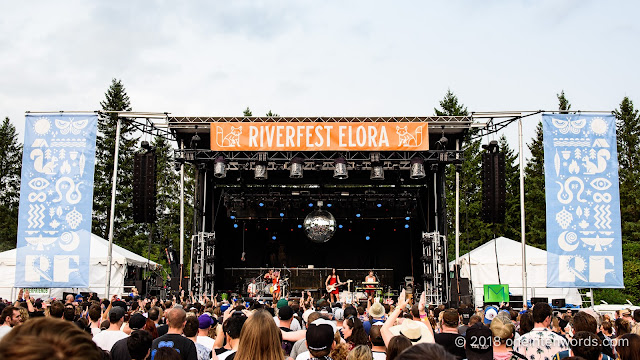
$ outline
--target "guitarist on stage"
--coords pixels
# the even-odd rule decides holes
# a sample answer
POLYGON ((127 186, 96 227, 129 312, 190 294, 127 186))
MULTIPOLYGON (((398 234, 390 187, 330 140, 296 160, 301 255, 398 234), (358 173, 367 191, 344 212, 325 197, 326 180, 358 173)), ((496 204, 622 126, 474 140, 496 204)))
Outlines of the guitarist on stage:
POLYGON ((334 303, 335 302, 337 301, 337 296, 339 293, 338 286, 342 284, 341 283, 339 277, 336 273, 336 269, 334 268, 333 267, 331 275, 326 279, 325 284, 325 285, 330 296, 330 302, 334 303))

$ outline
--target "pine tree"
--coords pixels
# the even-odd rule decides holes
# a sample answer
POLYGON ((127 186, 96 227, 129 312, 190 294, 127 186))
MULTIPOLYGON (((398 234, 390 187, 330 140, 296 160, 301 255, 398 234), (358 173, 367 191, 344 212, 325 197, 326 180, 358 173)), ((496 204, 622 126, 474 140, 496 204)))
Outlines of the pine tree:
POLYGON ((506 179, 505 183, 506 197, 505 196, 506 207, 505 224, 497 224, 496 229, 496 235, 505 237, 519 241, 521 235, 520 226, 520 182, 518 156, 510 146, 504 134, 499 138, 499 150, 505 154, 505 175, 506 179))
MULTIPOLYGON (((180 177, 173 159, 173 147, 164 137, 156 136, 153 142, 157 156, 156 171, 157 187, 157 220, 154 226, 154 243, 162 244, 162 248, 155 246, 152 250, 151 259, 158 259, 159 263, 164 263, 164 255, 162 254, 164 247, 171 245, 174 249, 179 249, 180 199, 180 189, 179 185, 180 177)), ((185 254, 190 255, 190 241, 193 225, 193 192, 189 190, 194 188, 193 166, 185 165, 185 254)), ((186 258, 184 263, 188 264, 186 258)))
MULTIPOLYGON (((481 144, 479 139, 470 140, 478 131, 470 130, 465 134, 461 144, 464 159, 460 169, 460 244, 461 254, 474 248, 492 238, 487 224, 483 223, 481 218, 482 204, 482 178, 481 174, 482 166, 482 157, 480 152, 481 144)), ((454 259, 455 234, 455 166, 448 166, 446 171, 447 205, 447 215, 449 231, 449 258, 454 259)), ((437 116, 468 116, 467 109, 449 89, 439 104, 441 109, 434 109, 437 116)))
POLYGON ((252 112, 248 106, 247 107, 243 112, 243 116, 246 117, 250 117, 252 116, 252 112))
MULTIPOLYGON (((98 133, 96 145, 96 161, 94 185, 94 203, 92 232, 104 238, 108 237, 111 197, 112 177, 115 152, 115 139, 117 114, 107 111, 131 111, 130 100, 121 81, 113 79, 111 84, 105 95, 105 100, 100 103, 104 113, 100 118, 98 124, 98 133)), ((114 230, 114 242, 133 251, 141 251, 144 247, 146 237, 141 231, 141 227, 133 223, 132 197, 133 171, 133 162, 134 154, 138 146, 138 141, 132 121, 125 119, 121 119, 121 126, 118 165, 114 230), (142 246, 133 246, 140 243, 142 238, 142 246)))
POLYGON ((528 146, 531 152, 532 156, 527 162, 525 169, 525 210, 526 240, 527 244, 541 248, 546 250, 546 215, 544 161, 543 130, 542 122, 539 122, 536 128, 536 132, 532 142, 528 146))
POLYGON ((10 121, 7 116, 0 127, 0 251, 4 251, 15 247, 17 239, 18 213, 20 192, 21 164, 23 147, 18 141, 17 135, 15 127, 10 121))
POLYGON ((564 91, 562 90, 560 94, 557 94, 557 98, 559 102, 559 107, 560 113, 567 114, 571 107, 571 105, 567 99, 566 99, 564 91))

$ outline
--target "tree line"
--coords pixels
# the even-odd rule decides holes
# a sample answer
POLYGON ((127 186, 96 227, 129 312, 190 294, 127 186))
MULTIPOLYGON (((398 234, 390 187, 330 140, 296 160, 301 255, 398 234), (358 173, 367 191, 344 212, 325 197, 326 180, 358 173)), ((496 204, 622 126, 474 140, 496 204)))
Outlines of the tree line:
MULTIPOLYGON (((114 235, 115 244, 145 256, 149 254, 151 259, 165 265, 164 250, 166 246, 179 247, 179 175, 174 165, 172 145, 163 136, 154 136, 152 142, 157 155, 157 220, 152 229, 148 225, 133 223, 132 191, 134 154, 140 150, 141 134, 128 119, 123 119, 121 127, 114 235), (153 242, 150 255, 148 251, 148 234, 151 229, 153 242)), ((627 299, 636 302, 640 297, 640 189, 640 115, 629 98, 625 96, 614 113, 617 120, 617 144, 619 165, 623 252, 626 288, 595 292, 596 299, 604 299, 611 303, 623 303, 627 299)), ((460 217, 461 255, 501 235, 516 240, 520 239, 519 169, 518 155, 510 146, 504 135, 499 138, 499 145, 506 157, 506 218, 504 224, 487 224, 482 221, 482 140, 473 129, 464 134, 463 144, 464 161, 460 169, 460 217)), ((100 106, 106 115, 99 118, 96 154, 92 232, 104 238, 108 238, 112 179, 115 150, 116 115, 106 111, 132 111, 131 102, 121 81, 113 79, 100 106)), ((22 150, 22 145, 9 118, 5 118, 0 127, 0 251, 15 248, 16 242, 22 150)), ((541 248, 546 248, 546 224, 543 134, 540 121, 532 138, 527 144, 532 156, 526 160, 525 177, 525 215, 527 244, 541 248)), ((195 184, 191 167, 186 165, 185 170, 185 255, 187 265, 193 224, 193 196, 195 184)), ((454 254, 455 167, 449 166, 447 170, 447 210, 450 238, 449 249, 450 259, 454 254)), ((448 91, 435 110, 437 116, 468 116, 469 112, 453 92, 448 91)), ((571 106, 563 91, 557 95, 559 112, 568 112, 571 106)), ((248 106, 243 112, 243 116, 253 116, 248 106)), ((279 116, 270 110, 265 116, 279 116)))

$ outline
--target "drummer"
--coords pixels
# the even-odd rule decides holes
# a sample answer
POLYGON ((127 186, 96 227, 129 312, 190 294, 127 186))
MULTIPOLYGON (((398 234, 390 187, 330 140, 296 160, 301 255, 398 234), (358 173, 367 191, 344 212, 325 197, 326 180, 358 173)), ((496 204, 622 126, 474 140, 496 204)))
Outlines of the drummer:
MULTIPOLYGON (((375 277, 374 273, 371 269, 365 279, 364 283, 377 282, 377 278, 375 277)), ((367 296, 369 299, 373 301, 374 290, 366 290, 367 296)), ((374 285, 365 285, 365 288, 373 288, 376 286, 374 285)))

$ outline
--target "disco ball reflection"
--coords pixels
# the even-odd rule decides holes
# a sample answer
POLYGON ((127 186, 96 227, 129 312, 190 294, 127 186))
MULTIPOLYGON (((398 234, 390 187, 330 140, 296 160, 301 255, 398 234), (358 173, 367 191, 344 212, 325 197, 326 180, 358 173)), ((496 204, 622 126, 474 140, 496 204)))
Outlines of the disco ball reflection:
POLYGON ((303 223, 304 229, 307 236, 311 241, 318 243, 323 243, 329 241, 334 234, 337 226, 335 218, 330 212, 323 210, 315 210, 307 215, 303 223))

